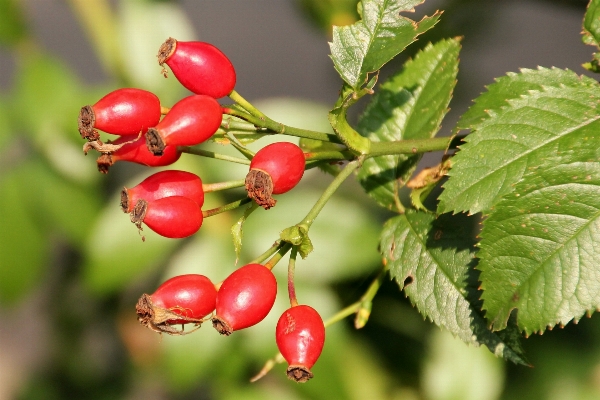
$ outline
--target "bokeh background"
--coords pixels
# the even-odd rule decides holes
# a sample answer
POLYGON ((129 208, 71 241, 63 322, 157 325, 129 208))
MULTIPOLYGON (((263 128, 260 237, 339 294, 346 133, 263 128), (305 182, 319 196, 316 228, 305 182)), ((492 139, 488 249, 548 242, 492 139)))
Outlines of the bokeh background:
MULTIPOLYGON (((470 348, 422 318, 392 281, 384 284, 374 301, 372 317, 364 329, 356 331, 350 319, 328 328, 324 353, 313 369, 316 378, 301 386, 286 380, 282 364, 257 383, 248 381, 276 351, 273 326, 286 305, 284 267, 277 267, 281 294, 270 316, 256 327, 222 338, 208 325, 188 337, 162 337, 138 325, 133 306, 142 293, 151 293, 164 279, 184 273, 202 273, 220 282, 236 267, 230 228, 240 215, 240 211, 208 218, 197 236, 177 241, 160 238, 145 229, 146 243, 117 207, 120 188, 136 184, 152 172, 147 168, 116 164, 107 176, 96 172, 93 154, 83 157, 76 121, 80 106, 94 103, 107 92, 126 85, 154 91, 167 106, 187 94, 172 77, 164 79, 154 56, 165 38, 211 41, 225 52, 236 66, 239 92, 275 120, 310 129, 329 131, 326 116, 341 84, 327 55, 330 26, 351 23, 357 18, 355 0, 61 0, 0 0, 0 400, 9 399, 426 399, 434 400, 555 399, 600 399, 600 320, 597 316, 524 340, 523 345, 533 368, 512 365, 494 357, 486 348, 470 348)), ((416 19, 437 9, 445 10, 439 25, 405 52, 409 55, 427 42, 450 36, 464 36, 458 85, 441 133, 447 135, 458 117, 493 78, 521 68, 557 66, 581 73, 593 50, 580 42, 581 23, 586 0, 428 0, 413 14, 416 19)), ((297 265, 298 300, 311 305, 326 318, 359 298, 381 266, 376 246, 381 223, 391 216, 362 194, 355 182, 347 182, 328 204, 310 231, 316 251, 297 265)), ((268 249, 280 230, 301 220, 331 178, 313 169, 293 192, 280 198, 276 209, 254 213, 245 226, 241 264, 268 249)), ((172 167, 196 172, 207 182, 241 179, 246 169, 219 161, 185 155, 172 167)), ((242 191, 207 195, 207 209, 241 197, 242 191)), ((383 78, 401 67, 402 57, 384 68, 383 78)), ((423 165, 434 164, 440 155, 425 156, 423 165)), ((206 146, 224 153, 230 150, 215 144, 206 146)), ((269 142, 263 138, 254 149, 269 142)))

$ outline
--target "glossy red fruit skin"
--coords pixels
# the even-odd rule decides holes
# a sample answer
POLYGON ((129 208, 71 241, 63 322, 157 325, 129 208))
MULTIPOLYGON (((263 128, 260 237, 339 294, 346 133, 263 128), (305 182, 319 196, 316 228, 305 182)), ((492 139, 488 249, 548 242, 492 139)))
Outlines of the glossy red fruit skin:
MULTIPOLYGON (((217 291, 211 280, 204 275, 194 274, 187 274, 174 277, 166 281, 158 287, 156 291, 150 296, 154 305, 160 307, 170 310, 185 317, 195 319, 201 319, 215 310, 217 291)), ((183 324, 189 321, 183 320, 169 320, 169 324, 183 324)))
POLYGON ((123 143, 127 143, 117 150, 109 154, 102 154, 97 161, 99 172, 107 173, 109 168, 117 161, 122 161, 131 162, 151 167, 167 166, 176 162, 180 157, 182 153, 176 146, 166 146, 162 155, 156 156, 147 149, 145 136, 135 135, 123 135, 110 144, 118 145, 123 143))
POLYGON ((323 349, 325 338, 325 329, 323 321, 318 312, 311 307, 306 305, 298 305, 287 310, 282 314, 278 321, 276 328, 276 342, 279 350, 290 366, 288 369, 288 375, 292 379, 304 382, 312 377, 310 369, 317 361, 323 349), (303 369, 305 373, 301 375, 290 376, 290 372, 298 368, 303 369))
POLYGON ((164 146, 190 146, 199 144, 209 139, 217 130, 220 126, 222 119, 222 109, 218 102, 212 97, 203 95, 192 95, 181 100, 173 106, 164 118, 154 127, 149 129, 146 135, 146 143, 150 152, 156 155, 162 154, 164 146))
POLYGON ((280 194, 285 193, 295 187, 302 178, 305 168, 306 163, 304 153, 297 145, 287 142, 277 142, 264 147, 257 152, 251 161, 250 170, 255 169, 263 171, 269 174, 273 182, 273 194, 280 194))
POLYGON ((203 220, 203 215, 199 205, 194 201, 186 197, 180 196, 171 196, 150 201, 138 200, 131 214, 131 220, 140 230, 142 222, 159 235, 169 238, 182 238, 187 237, 197 232, 201 227, 203 220))
POLYGON ((277 292, 277 282, 271 270, 260 264, 248 264, 231 273, 223 282, 217 293, 216 308, 216 314, 213 320, 213 326, 222 334, 228 335, 235 331, 255 325, 264 319, 273 307, 277 292), (228 326, 223 329, 223 322, 228 326))
POLYGON ((207 95, 217 99, 228 95, 235 88, 236 76, 235 70, 231 62, 223 52, 213 45, 205 42, 193 41, 188 42, 180 41, 170 38, 163 45, 159 51, 159 64, 166 63, 180 83, 193 93, 207 95))
POLYGON ((133 88, 121 88, 106 95, 91 107, 94 117, 93 128, 109 133, 117 135, 132 135, 144 132, 150 127, 155 126, 160 121, 161 113, 160 101, 156 95, 145 90, 133 88))
POLYGON ((167 170, 158 172, 149 176, 137 185, 131 188, 123 188, 121 198, 121 205, 123 212, 131 212, 138 201, 141 200, 151 201, 167 197, 178 196, 186 197, 197 203, 198 207, 202 207, 204 203, 204 192, 201 178, 194 174, 186 171, 174 170, 167 170))

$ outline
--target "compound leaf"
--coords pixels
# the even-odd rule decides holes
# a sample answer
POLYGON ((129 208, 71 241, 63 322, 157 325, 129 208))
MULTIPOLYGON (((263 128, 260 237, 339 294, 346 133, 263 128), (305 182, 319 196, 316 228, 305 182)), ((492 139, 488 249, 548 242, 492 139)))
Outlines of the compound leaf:
POLYGON ((345 82, 355 90, 357 90, 366 83, 368 74, 376 71, 402 51, 420 35, 434 26, 439 18, 439 13, 416 22, 400 15, 404 11, 413 11, 415 6, 423 2, 423 0, 365 0, 358 3, 358 9, 362 19, 352 25, 333 28, 333 39, 330 45, 331 55, 335 68, 345 82))
POLYGON ((507 107, 490 113, 490 117, 479 124, 476 131, 468 136, 465 144, 454 158, 449 180, 445 183, 438 207, 440 213, 451 211, 455 212, 468 211, 472 213, 483 212, 487 213, 501 198, 514 190, 514 186, 526 172, 533 170, 558 153, 568 150, 567 145, 579 141, 588 141, 588 145, 599 147, 600 138, 594 137, 594 132, 600 130, 600 117, 597 108, 600 103, 600 88, 597 84, 593 86, 581 85, 580 86, 546 87, 541 91, 532 91, 518 99, 509 100, 507 107))
MULTIPOLYGON (((406 139, 418 139, 431 138, 438 132, 441 122, 447 111, 454 87, 458 70, 458 56, 460 49, 459 39, 448 39, 427 46, 412 59, 406 63, 403 69, 381 85, 359 121, 357 128, 360 133, 373 141, 390 141, 406 139)), ((396 211, 402 211, 398 192, 412 174, 422 155, 393 155, 368 158, 364 163, 358 175, 359 181, 368 194, 384 207, 396 211)))
POLYGON ((397 216, 387 221, 383 230, 380 245, 382 256, 389 267, 390 273, 421 313, 465 342, 474 345, 484 344, 494 353, 516 363, 527 364, 518 347, 503 341, 500 335, 488 331, 484 318, 478 313, 477 284, 477 275, 473 267, 474 259, 474 218, 463 215, 456 216, 444 215, 437 219, 433 214, 408 210, 405 214, 397 216))

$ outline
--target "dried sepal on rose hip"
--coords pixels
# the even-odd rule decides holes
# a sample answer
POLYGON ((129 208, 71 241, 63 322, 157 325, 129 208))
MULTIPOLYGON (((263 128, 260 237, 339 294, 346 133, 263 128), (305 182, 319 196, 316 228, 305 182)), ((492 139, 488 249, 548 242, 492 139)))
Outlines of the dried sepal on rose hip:
POLYGON ((297 382, 305 382, 312 378, 313 374, 310 369, 316 363, 323 349, 325 337, 325 329, 323 321, 318 312, 311 307, 306 305, 297 305, 285 311, 279 319, 276 328, 276 342, 279 350, 289 365, 287 369, 287 377, 297 382))
POLYGON ((148 201, 140 198, 135 204, 130 214, 130 221, 135 224, 140 232, 142 229, 142 223, 161 236, 169 238, 182 238, 187 237, 197 232, 203 224, 203 215, 200 206, 193 200, 189 198, 181 196, 172 196, 148 201))
POLYGON ((146 143, 149 151, 156 155, 162 155, 166 146, 191 146, 199 144, 209 139, 218 129, 222 121, 222 110, 220 105, 214 98, 204 95, 194 95, 185 98, 176 103, 162 120, 155 126, 149 129, 146 134, 146 143))
POLYGON ((197 274, 188 274, 174 277, 162 283, 152 295, 142 294, 136 305, 136 310, 139 322, 143 325, 156 332, 174 335, 181 335, 193 332, 193 331, 183 332, 183 325, 191 323, 198 326, 205 321, 205 317, 213 312, 215 308, 217 291, 210 279, 205 276, 197 274), (182 329, 177 329, 172 325, 182 325, 182 329))
POLYGON ((152 174, 137 185, 131 188, 124 187, 121 193, 121 210, 126 213, 132 212, 136 204, 140 200, 151 201, 167 197, 178 196, 186 197, 194 201, 201 208, 204 203, 204 191, 202 181, 200 177, 190 172, 177 170, 166 170, 152 174))
POLYGON ((176 162, 180 157, 182 153, 176 146, 166 146, 163 151, 162 155, 156 156, 149 151, 146 145, 146 141, 145 136, 133 135, 122 136, 116 140, 108 143, 119 147, 110 151, 104 152, 98 157, 97 162, 98 170, 102 173, 107 173, 112 165, 119 161, 131 162, 151 167, 167 166, 176 162))
POLYGON ((80 112, 78 120, 78 128, 82 138, 92 141, 99 140, 98 130, 117 135, 136 135, 157 124, 161 116, 161 106, 158 97, 149 91, 133 88, 121 88, 106 95, 93 105, 84 106, 80 112))
POLYGON ((214 328, 220 333, 227 336, 235 331, 255 325, 264 319, 273 307, 277 292, 277 282, 271 270, 260 264, 248 264, 231 273, 222 283, 217 294, 215 315, 212 320, 214 328))
POLYGON ((205 42, 193 41, 187 42, 169 38, 161 46, 157 55, 159 64, 163 67, 163 73, 166 77, 165 63, 169 66, 175 76, 182 85, 193 93, 207 95, 217 99, 228 95, 234 89, 236 81, 236 73, 231 61, 215 46, 205 42))
POLYGON ((266 146, 259 150, 251 160, 250 170, 246 177, 245 182, 246 189, 249 197, 253 199, 257 204, 266 209, 273 207, 277 202, 271 195, 286 193, 298 184, 304 173, 306 163, 304 153, 297 145, 287 142, 278 142, 266 146))

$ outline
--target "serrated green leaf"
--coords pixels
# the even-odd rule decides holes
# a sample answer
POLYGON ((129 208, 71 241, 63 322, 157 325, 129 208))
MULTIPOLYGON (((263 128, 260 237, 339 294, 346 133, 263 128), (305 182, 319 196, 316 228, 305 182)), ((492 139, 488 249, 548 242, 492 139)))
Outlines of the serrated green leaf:
POLYGON ((597 85, 597 81, 583 75, 581 76, 568 69, 550 68, 539 67, 536 69, 521 69, 519 73, 510 72, 505 76, 494 79, 496 82, 486 87, 487 91, 474 100, 474 104, 462 115, 455 129, 456 131, 466 129, 472 129, 477 127, 477 125, 489 117, 488 110, 497 110, 508 105, 507 101, 511 99, 516 99, 526 95, 533 90, 541 90, 545 87, 580 86, 593 86, 597 85))
POLYGON ((231 227, 231 231, 233 239, 236 258, 235 263, 237 264, 242 247, 243 227, 244 223, 251 213, 258 208, 258 204, 256 202, 252 202, 246 209, 243 214, 237 222, 231 227))
POLYGON ((331 56, 336 69, 344 81, 356 91, 367 82, 367 75, 378 70, 385 64, 406 48, 410 44, 415 41, 417 36, 432 28, 439 19, 439 13, 416 22, 400 15, 404 11, 410 11, 424 0, 363 0, 358 6, 362 19, 352 25, 341 27, 333 27, 333 39, 330 44, 331 56))
MULTIPOLYGON (((447 111, 454 87, 458 70, 458 56, 460 49, 459 39, 449 39, 428 45, 411 60, 406 63, 403 69, 382 84, 358 122, 357 130, 372 141, 392 141, 406 139, 418 139, 431 138, 438 132, 441 122, 447 111)), ((367 193, 383 207, 396 211, 402 211, 399 196, 399 190, 406 182, 414 170, 421 156, 396 155, 375 157, 366 160, 358 174, 359 181, 367 193)))
POLYGON ((600 101, 600 86, 559 87, 548 87, 541 91, 533 91, 521 98, 509 100, 509 106, 490 114, 490 118, 482 122, 474 133, 467 136, 467 142, 453 159, 453 166, 448 174, 450 178, 445 184, 438 208, 439 213, 468 211, 472 213, 483 212, 487 213, 501 198, 514 190, 514 186, 526 172, 536 168, 565 149, 567 143, 590 140, 589 144, 600 148, 600 139, 594 137, 594 133, 600 129, 600 116, 598 112, 600 101))
POLYGON ((380 245, 381 253, 390 269, 390 273, 421 313, 438 325, 448 330, 466 343, 476 345, 484 344, 495 354, 520 364, 526 364, 520 353, 503 342, 498 335, 487 330, 485 320, 478 312, 476 294, 477 277, 473 266, 474 236, 472 231, 474 219, 463 215, 457 216, 444 215, 438 219, 432 214, 408 210, 405 214, 393 218, 387 221, 383 229, 380 245))
POLYGON ((600 241, 600 166, 598 150, 600 143, 599 133, 590 131, 589 139, 573 138, 563 143, 564 151, 524 177, 512 194, 497 204, 493 213, 485 222, 482 233, 481 250, 479 254, 484 305, 487 317, 494 329, 503 329, 512 311, 517 308, 517 325, 528 334, 581 318, 584 313, 590 313, 600 307, 600 253, 596 244, 600 241))

